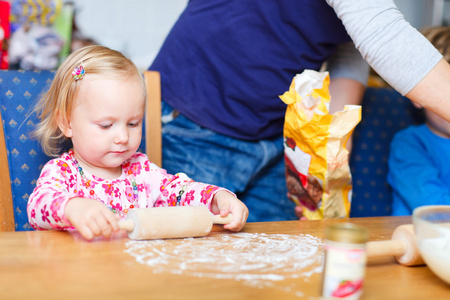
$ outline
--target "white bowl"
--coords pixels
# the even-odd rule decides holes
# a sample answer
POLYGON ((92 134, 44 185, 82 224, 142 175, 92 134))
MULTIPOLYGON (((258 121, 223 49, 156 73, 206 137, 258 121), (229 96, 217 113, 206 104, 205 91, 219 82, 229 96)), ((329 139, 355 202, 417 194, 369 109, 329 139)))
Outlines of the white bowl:
POLYGON ((413 221, 418 248, 420 253, 428 267, 440 278, 447 283, 450 284, 450 205, 431 205, 416 208, 413 212, 413 221))

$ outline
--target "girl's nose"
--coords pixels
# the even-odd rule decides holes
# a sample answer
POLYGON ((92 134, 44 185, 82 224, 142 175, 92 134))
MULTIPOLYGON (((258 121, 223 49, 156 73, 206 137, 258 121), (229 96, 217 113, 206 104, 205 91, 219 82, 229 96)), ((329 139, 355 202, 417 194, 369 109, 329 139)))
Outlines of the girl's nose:
POLYGON ((129 135, 128 130, 127 128, 121 128, 116 132, 114 140, 114 143, 119 144, 123 144, 127 142, 128 142, 129 135))

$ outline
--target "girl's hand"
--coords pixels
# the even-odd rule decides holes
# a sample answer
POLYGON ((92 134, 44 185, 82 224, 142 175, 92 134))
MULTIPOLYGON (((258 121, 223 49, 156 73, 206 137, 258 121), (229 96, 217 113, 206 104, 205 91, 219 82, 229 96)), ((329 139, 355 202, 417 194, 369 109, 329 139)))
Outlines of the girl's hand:
POLYGON ((242 229, 246 222, 248 215, 248 209, 242 201, 241 201, 232 194, 226 191, 218 191, 215 195, 212 201, 211 206, 211 211, 215 214, 220 214, 220 216, 225 217, 230 213, 233 215, 233 219, 231 223, 223 225, 225 229, 233 231, 238 231, 242 229))
POLYGON ((109 237, 112 232, 116 232, 119 230, 118 221, 115 214, 102 203, 95 200, 78 197, 77 198, 73 198, 66 204, 65 213, 66 218, 80 233, 83 237, 89 240, 93 239, 96 236, 102 235, 105 237, 109 237))

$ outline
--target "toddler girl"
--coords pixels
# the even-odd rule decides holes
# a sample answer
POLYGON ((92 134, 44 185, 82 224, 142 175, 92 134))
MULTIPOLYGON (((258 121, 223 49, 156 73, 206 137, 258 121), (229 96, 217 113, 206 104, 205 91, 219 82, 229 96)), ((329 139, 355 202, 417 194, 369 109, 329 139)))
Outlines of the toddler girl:
POLYGON ((146 91, 143 79, 136 67, 131 61, 118 52, 102 46, 89 46, 80 49, 71 54, 58 69, 49 90, 40 100, 35 109, 41 121, 35 132, 46 155, 58 156, 64 143, 70 140, 73 146, 71 150, 48 162, 43 168, 36 187, 30 196, 27 209, 30 225, 35 229, 63 229, 76 228, 87 240, 99 235, 107 237, 113 232, 118 231, 118 219, 134 208, 185 205, 195 206, 202 205, 207 206, 212 213, 224 216, 233 213, 233 221, 223 227, 229 230, 239 231, 244 225, 248 215, 248 208, 229 191, 216 186, 195 182, 182 173, 171 175, 148 160, 146 155, 136 152, 140 144, 146 99, 146 91))

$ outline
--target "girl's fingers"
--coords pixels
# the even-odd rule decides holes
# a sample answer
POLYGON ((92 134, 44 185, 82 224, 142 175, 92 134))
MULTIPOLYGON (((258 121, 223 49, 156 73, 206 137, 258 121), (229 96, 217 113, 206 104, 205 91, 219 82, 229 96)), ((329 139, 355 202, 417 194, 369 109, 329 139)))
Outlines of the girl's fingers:
POLYGON ((95 235, 102 235, 105 237, 109 237, 113 231, 117 231, 119 230, 118 226, 117 221, 114 214, 108 210, 99 215, 95 220, 96 224, 96 228, 100 229, 99 230, 98 234, 95 235))
POLYGON ((101 225, 102 227, 101 222, 100 222, 95 219, 91 219, 87 221, 86 225, 94 235, 95 236, 97 236, 101 234, 102 232, 101 225))
POLYGON ((120 218, 119 216, 115 214, 108 210, 104 215, 105 220, 107 223, 109 230, 115 232, 119 231, 118 221, 120 218))
POLYGON ((240 231, 244 226, 246 222, 248 215, 248 214, 245 210, 244 213, 242 213, 240 218, 236 215, 233 214, 233 220, 231 223, 224 225, 224 228, 231 231, 240 231))
POLYGON ((94 235, 88 226, 84 225, 77 228, 78 231, 85 239, 90 240, 94 238, 94 235))

